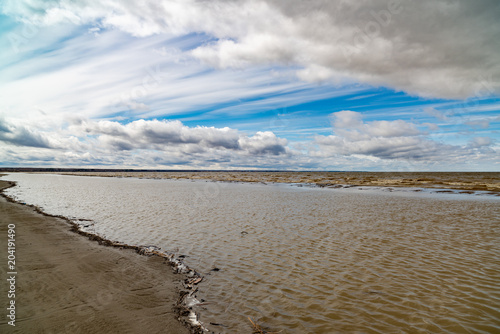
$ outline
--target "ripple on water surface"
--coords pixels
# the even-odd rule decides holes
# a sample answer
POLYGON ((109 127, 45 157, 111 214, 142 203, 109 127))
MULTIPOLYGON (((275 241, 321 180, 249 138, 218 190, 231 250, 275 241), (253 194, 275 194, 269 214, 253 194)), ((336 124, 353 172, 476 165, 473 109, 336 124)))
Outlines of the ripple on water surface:
POLYGON ((123 179, 46 175, 12 174, 4 179, 19 181, 19 186, 7 192, 25 202, 41 206, 48 213, 93 220, 96 232, 111 239, 133 244, 152 244, 185 256, 188 265, 205 274, 205 280, 199 286, 198 298, 206 300, 206 305, 197 306, 202 322, 215 332, 251 332, 248 316, 263 326, 284 333, 340 333, 353 332, 376 333, 423 332, 437 333, 478 332, 494 333, 500 331, 500 225, 500 199, 465 195, 433 194, 299 188, 286 185, 258 185, 162 180, 123 179), (227 326, 209 326, 210 321, 227 326))

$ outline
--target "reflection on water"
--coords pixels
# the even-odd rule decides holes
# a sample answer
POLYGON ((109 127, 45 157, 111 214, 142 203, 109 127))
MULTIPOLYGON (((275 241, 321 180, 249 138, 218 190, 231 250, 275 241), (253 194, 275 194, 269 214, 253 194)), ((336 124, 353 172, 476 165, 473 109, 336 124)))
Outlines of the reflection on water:
POLYGON ((94 220, 96 232, 111 239, 136 244, 153 244, 185 256, 186 263, 205 275, 197 296, 206 302, 197 308, 202 322, 215 332, 236 333, 251 333, 248 316, 265 328, 284 333, 421 333, 500 332, 500 198, 492 196, 458 195, 342 189, 299 188, 285 185, 238 184, 196 181, 151 180, 45 175, 11 174, 3 179, 18 181, 20 186, 6 191, 24 202, 38 205, 49 213, 94 220), (212 326, 211 321, 225 326, 212 326))

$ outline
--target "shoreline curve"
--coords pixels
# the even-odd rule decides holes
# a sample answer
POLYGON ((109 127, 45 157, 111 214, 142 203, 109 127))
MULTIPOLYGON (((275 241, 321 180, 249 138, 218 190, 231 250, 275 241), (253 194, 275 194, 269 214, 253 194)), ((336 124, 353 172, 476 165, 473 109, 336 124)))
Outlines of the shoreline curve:
MULTIPOLYGON (((16 229, 17 290, 16 295, 16 327, 9 325, 6 317, 0 321, 0 331, 4 333, 47 332, 100 333, 114 332, 133 333, 141 332, 182 334, 193 333, 206 333, 200 323, 193 322, 193 312, 183 300, 197 291, 194 283, 202 277, 173 256, 153 246, 136 246, 111 241, 80 229, 78 224, 66 217, 47 214, 38 207, 17 202, 6 195, 3 191, 16 185, 13 181, 0 180, 0 233, 4 236, 0 243, 7 243, 7 226, 15 223, 16 229)), ((5 281, 0 287, 0 294, 7 296, 7 285, 5 281)), ((7 260, 6 246, 1 248, 7 260)))

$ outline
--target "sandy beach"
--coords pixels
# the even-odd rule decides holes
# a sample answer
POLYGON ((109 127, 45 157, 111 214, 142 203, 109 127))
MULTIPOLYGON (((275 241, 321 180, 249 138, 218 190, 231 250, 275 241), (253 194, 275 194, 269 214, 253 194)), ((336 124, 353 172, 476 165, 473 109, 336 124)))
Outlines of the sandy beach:
MULTIPOLYGON (((63 219, 42 215, 29 206, 8 202, 4 197, 0 197, 0 251, 2 278, 0 289, 3 313, 0 322, 0 333, 189 333, 188 329, 178 321, 174 308, 179 292, 181 276, 173 273, 171 268, 162 258, 141 256, 131 249, 122 249, 103 246, 71 231, 71 227, 63 219), (15 327, 8 324, 6 305, 11 299, 7 300, 8 292, 10 287, 6 280, 7 272, 7 232, 9 224, 15 224, 15 251, 16 261, 15 304, 15 327)), ((0 190, 8 186, 8 182, 0 181, 0 190)))

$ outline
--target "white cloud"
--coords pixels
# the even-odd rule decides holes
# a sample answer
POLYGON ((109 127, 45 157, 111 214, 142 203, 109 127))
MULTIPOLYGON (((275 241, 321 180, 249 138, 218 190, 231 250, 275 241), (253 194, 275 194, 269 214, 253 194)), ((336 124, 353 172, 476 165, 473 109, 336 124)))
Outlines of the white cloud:
POLYGON ((360 113, 345 110, 331 115, 334 135, 312 137, 328 125, 316 122, 307 134, 300 133, 302 121, 294 120, 292 127, 279 115, 268 126, 275 132, 264 132, 262 120, 274 109, 353 94, 348 100, 355 104, 367 103, 358 94, 368 86, 359 83, 387 87, 426 97, 455 98, 499 94, 500 52, 498 5, 493 1, 450 1, 444 0, 398 1, 258 0, 142 0, 81 0, 77 1, 7 0, 0 5, 2 12, 25 23, 0 40, 0 45, 5 52, 0 55, 0 113, 6 117, 0 120, 0 162, 65 165, 92 164, 150 167, 161 166, 199 168, 323 168, 396 168, 404 159, 417 163, 484 161, 494 167, 498 145, 496 140, 483 135, 493 135, 499 120, 479 112, 496 110, 493 101, 482 105, 474 99, 466 100, 454 110, 448 108, 452 101, 436 102, 424 112, 442 122, 437 125, 417 115, 422 109, 377 97, 377 103, 389 102, 387 107, 369 112, 371 117, 416 117, 418 121, 390 120, 364 121, 360 113), (143 119, 187 117, 183 121, 216 120, 234 114, 240 126, 222 127, 189 127, 180 122, 143 119), (466 126, 489 131, 463 134, 466 126), (266 116, 248 120, 243 117, 267 111, 266 116), (309 84, 325 81, 344 87, 309 84), (429 136, 420 127, 439 132, 429 136), (295 140, 290 143, 282 136, 283 132, 295 140), (252 129, 250 136, 237 129, 252 129), (459 135, 461 145, 443 144, 456 142, 459 135))
POLYGON ((39 124, 37 128, 32 126, 27 122, 10 122, 0 115, 0 142, 1 142, 20 147, 30 147, 42 149, 57 149, 63 147, 65 142, 70 146, 74 144, 75 138, 71 136, 64 138, 58 134, 50 130, 44 130, 43 128, 46 124, 39 124))
POLYGON ((353 140, 331 135, 333 136, 318 136, 315 141, 321 146, 330 154, 353 155, 363 155, 376 157, 384 159, 417 159, 435 157, 439 156, 439 145, 431 141, 426 141, 416 137, 398 137, 394 138, 372 137, 368 139, 353 140))
POLYGON ((443 112, 431 107, 427 107, 423 109, 425 113, 438 119, 439 120, 443 121, 447 121, 448 120, 448 116, 443 112))
POLYGON ((287 140, 282 138, 278 138, 273 132, 268 131, 264 132, 257 132, 254 136, 250 137, 245 136, 239 139, 239 144, 242 149, 247 151, 253 155, 258 155, 267 154, 278 155, 286 153, 287 140))
POLYGON ((24 146, 44 148, 49 148, 53 146, 48 139, 43 135, 34 131, 29 128, 24 126, 20 126, 16 127, 8 124, 4 121, 0 120, 0 141, 8 143, 19 146, 24 146))
POLYGON ((490 146, 493 142, 491 138, 487 137, 474 137, 470 143, 469 144, 470 147, 477 148, 488 146, 490 146))
POLYGON ((3 162, 30 161, 30 163, 47 164, 49 160, 53 164, 75 165, 90 164, 120 165, 126 162, 127 166, 156 166, 164 164, 173 165, 188 165, 192 168, 200 166, 206 168, 213 165, 222 163, 226 166, 245 163, 249 166, 258 166, 257 161, 264 165, 278 162, 273 156, 290 156, 287 139, 277 137, 273 132, 258 132, 251 136, 230 128, 200 127, 187 127, 179 121, 139 120, 124 124, 110 121, 95 121, 76 117, 69 120, 70 124, 60 124, 59 128, 48 132, 40 130, 34 125, 27 126, 1 120, 0 125, 0 141, 3 145, 3 162))
POLYGON ((446 145, 426 138, 425 134, 403 135, 396 136, 398 127, 415 128, 410 123, 397 121, 381 122, 365 122, 357 115, 345 111, 338 114, 338 122, 334 123, 345 127, 334 127, 335 134, 328 136, 316 136, 315 140, 289 143, 285 138, 278 137, 272 132, 259 132, 249 135, 232 128, 199 127, 188 127, 178 121, 141 120, 125 123, 110 121, 97 121, 74 117, 66 123, 61 121, 57 127, 51 126, 51 130, 44 129, 45 125, 1 120, 0 125, 0 160, 4 166, 34 166, 69 167, 104 166, 118 168, 216 169, 363 170, 429 170, 457 168, 461 170, 470 169, 491 170, 499 161, 499 150, 494 140, 488 137, 474 137, 466 146, 446 145))
POLYGON ((105 121, 84 121, 79 124, 72 126, 71 130, 78 132, 84 131, 84 132, 98 137, 105 145, 118 150, 144 149, 153 148, 160 150, 166 146, 176 145, 191 144, 198 145, 203 148, 239 149, 238 141, 241 137, 236 130, 228 128, 200 127, 191 128, 183 125, 180 121, 139 120, 123 125, 117 122, 105 121))
POLYGON ((466 121, 465 124, 475 129, 488 129, 490 125, 490 123, 488 119, 479 119, 481 120, 476 120, 466 121))
POLYGON ((438 131, 440 129, 438 125, 434 123, 423 123, 422 125, 427 127, 429 130, 434 131, 438 131))
MULTIPOLYGON (((7 117, 44 120, 47 114, 60 117, 76 114, 91 118, 119 119, 123 117, 132 119, 177 116, 207 110, 220 116, 234 113, 249 112, 255 113, 292 104, 298 104, 362 90, 362 87, 348 88, 337 91, 326 86, 320 87, 302 82, 295 78, 285 77, 280 69, 258 68, 242 70, 213 70, 203 65, 181 50, 197 45, 205 38, 196 35, 175 39, 160 35, 137 40, 119 31, 103 30, 98 37, 86 33, 72 36, 65 36, 64 43, 50 43, 44 46, 29 44, 29 53, 37 56, 18 59, 4 69, 0 78, 0 112, 7 117)), ((43 35, 52 33, 43 31, 43 35)))
POLYGON ((422 161, 452 161, 459 162, 465 159, 491 159, 490 153, 497 153, 493 147, 482 151, 476 149, 488 146, 492 143, 489 138, 477 137, 467 146, 449 145, 431 140, 418 130, 415 124, 401 120, 389 121, 378 121, 364 122, 361 113, 346 110, 331 114, 334 135, 324 136, 316 136, 315 141, 320 148, 316 155, 325 156, 362 156, 393 160, 422 161))
POLYGON ((373 121, 369 123, 364 123, 362 120, 362 116, 360 113, 347 110, 344 110, 331 115, 333 125, 335 129, 335 132, 351 140, 357 141, 363 139, 370 139, 374 137, 379 137, 386 138, 406 136, 414 136, 420 134, 420 132, 414 124, 406 122, 402 120, 390 121, 373 121))
POLYGON ((4 3, 3 12, 37 24, 52 24, 59 22, 89 23, 101 27, 116 28, 136 36, 148 36, 156 34, 183 35, 193 32, 202 33, 215 37, 216 41, 200 46, 192 54, 215 67, 242 67, 253 64, 280 64, 298 66, 300 78, 311 81, 334 80, 352 80, 389 87, 413 94, 446 98, 462 98, 500 92, 500 75, 499 56, 500 52, 498 6, 496 0, 468 1, 425 0, 421 1, 367 0, 352 2, 282 0, 197 1, 193 0, 133 1, 106 0, 97 2, 89 0, 73 1, 10 1, 4 3))

